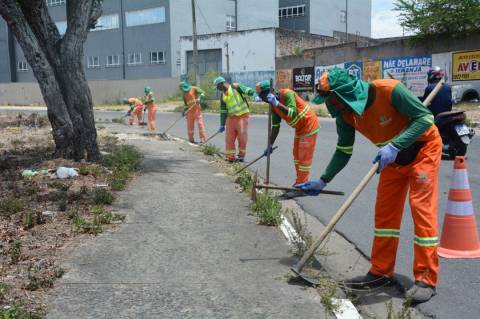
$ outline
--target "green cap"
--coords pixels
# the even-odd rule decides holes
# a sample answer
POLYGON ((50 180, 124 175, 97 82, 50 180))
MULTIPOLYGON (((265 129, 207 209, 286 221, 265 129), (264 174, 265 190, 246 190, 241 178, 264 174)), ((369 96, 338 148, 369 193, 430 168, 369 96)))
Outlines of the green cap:
POLYGON ((221 76, 217 77, 214 81, 214 85, 217 86, 219 84, 224 83, 227 81, 222 77, 221 76))
MULTIPOLYGON (((366 106, 368 98, 368 92, 369 84, 349 74, 347 70, 336 67, 323 73, 320 79, 319 85, 321 90, 335 92, 340 99, 352 110, 359 115, 362 115, 366 106)), ((313 103, 318 104, 325 103, 329 96, 318 95, 313 101, 313 103)))
POLYGON ((145 86, 144 89, 145 94, 147 94, 151 92, 151 90, 150 86, 145 86))
POLYGON ((183 82, 181 85, 181 87, 182 91, 186 92, 190 91, 191 87, 189 83, 183 82))
POLYGON ((264 80, 262 81, 257 83, 256 86, 256 92, 259 94, 266 91, 270 91, 271 87, 270 86, 270 81, 268 80, 264 80))

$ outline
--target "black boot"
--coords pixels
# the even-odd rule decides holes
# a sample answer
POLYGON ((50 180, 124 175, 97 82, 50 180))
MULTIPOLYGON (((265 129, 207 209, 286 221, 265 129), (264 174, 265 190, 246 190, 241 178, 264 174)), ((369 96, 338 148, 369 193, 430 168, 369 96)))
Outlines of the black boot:
POLYGON ((385 276, 380 276, 369 272, 365 275, 355 277, 345 282, 346 288, 357 289, 366 289, 364 290, 378 288, 383 286, 387 286, 393 284, 393 278, 385 276))
POLYGON ((415 284, 406 292, 406 296, 407 300, 411 300, 412 305, 423 303, 429 301, 432 297, 436 295, 436 288, 425 283, 420 281, 415 281, 415 284))

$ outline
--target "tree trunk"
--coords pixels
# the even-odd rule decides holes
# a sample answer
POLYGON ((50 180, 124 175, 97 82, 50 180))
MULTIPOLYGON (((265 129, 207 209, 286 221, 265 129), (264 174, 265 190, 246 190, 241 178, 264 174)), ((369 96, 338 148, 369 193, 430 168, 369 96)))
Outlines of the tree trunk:
POLYGON ((92 161, 100 158, 93 112, 93 102, 82 64, 83 46, 88 34, 88 30, 93 27, 101 13, 101 0, 67 0, 67 15, 68 27, 65 35, 62 38, 49 14, 45 0, 30 0, 26 1, 10 0, 1 0, 0 5, 0 13, 14 33, 24 53, 26 59, 30 65, 38 82, 47 107, 47 112, 52 128, 52 132, 56 147, 55 156, 79 160, 86 158, 92 161))

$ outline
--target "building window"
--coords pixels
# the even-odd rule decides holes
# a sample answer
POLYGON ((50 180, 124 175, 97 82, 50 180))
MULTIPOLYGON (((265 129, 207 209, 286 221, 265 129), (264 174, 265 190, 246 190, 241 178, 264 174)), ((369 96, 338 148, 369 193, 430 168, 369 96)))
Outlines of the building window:
POLYGON ((87 68, 100 68, 100 60, 99 56, 89 56, 87 60, 87 68))
POLYGON ((227 15, 226 18, 226 31, 236 31, 236 25, 235 16, 229 15, 227 15))
POLYGON ((109 55, 108 57, 107 55, 107 60, 106 67, 112 67, 119 66, 120 64, 120 59, 119 55, 109 55))
POLYGON ((293 17, 304 16, 305 14, 305 5, 299 5, 297 6, 283 7, 279 9, 279 18, 288 18, 293 17))
POLYGON ((113 14, 111 15, 107 15, 101 16, 98 20, 96 25, 94 29, 91 29, 91 31, 97 31, 115 29, 119 28, 119 15, 117 14, 113 14))
POLYGON ((129 54, 128 55, 128 65, 133 66, 142 64, 142 54, 140 53, 131 53, 129 54))
POLYGON ((67 25, 67 21, 57 21, 59 22, 55 22, 57 28, 60 34, 60 35, 64 35, 66 33, 67 25))
POLYGON ((22 72, 27 72, 28 70, 28 64, 24 61, 18 61, 17 70, 17 71, 22 72))
POLYGON ((65 4, 66 0, 47 0, 47 5, 50 6, 54 6, 61 5, 65 4))
POLYGON ((126 12, 126 26, 129 27, 143 25, 155 24, 160 23, 165 23, 165 7, 157 7, 155 8, 133 11, 126 12))
POLYGON ((165 63, 165 51, 156 51, 150 53, 150 63, 153 64, 160 64, 165 63))

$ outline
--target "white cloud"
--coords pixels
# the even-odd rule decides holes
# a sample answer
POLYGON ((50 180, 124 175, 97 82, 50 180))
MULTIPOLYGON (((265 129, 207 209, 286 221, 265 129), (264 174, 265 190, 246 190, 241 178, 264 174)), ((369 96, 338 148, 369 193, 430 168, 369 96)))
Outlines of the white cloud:
POLYGON ((372 17, 372 38, 380 38, 391 37, 402 36, 403 32, 402 26, 400 26, 398 19, 398 12, 391 9, 386 9, 388 10, 374 11, 372 17))

